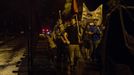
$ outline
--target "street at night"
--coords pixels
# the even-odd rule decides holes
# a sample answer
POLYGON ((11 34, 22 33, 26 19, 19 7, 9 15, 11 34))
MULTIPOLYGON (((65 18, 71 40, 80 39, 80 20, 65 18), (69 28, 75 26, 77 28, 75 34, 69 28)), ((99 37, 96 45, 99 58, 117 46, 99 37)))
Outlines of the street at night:
POLYGON ((0 11, 1 9, 0 16, 0 75, 134 75, 134 35, 133 31, 134 17, 134 1, 130 0, 111 0, 107 1, 97 0, 12 0, 14 1, 8 0, 2 0, 0 3, 0 11))

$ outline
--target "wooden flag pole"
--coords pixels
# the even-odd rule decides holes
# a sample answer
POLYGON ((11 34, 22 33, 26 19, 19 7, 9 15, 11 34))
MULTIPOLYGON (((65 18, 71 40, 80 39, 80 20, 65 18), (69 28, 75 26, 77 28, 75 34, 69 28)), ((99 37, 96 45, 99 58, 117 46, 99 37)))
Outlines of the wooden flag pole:
POLYGON ((59 9, 59 22, 62 21, 61 9, 60 11, 59 9))
POLYGON ((62 18, 61 15, 61 10, 59 10, 59 18, 61 19, 62 18))
POLYGON ((80 44, 81 41, 79 28, 78 16, 79 15, 75 14, 77 27, 78 31, 78 41, 80 44))
POLYGON ((77 29, 78 27, 78 31, 79 33, 79 28, 78 17, 76 13, 75 15, 76 19, 77 29))

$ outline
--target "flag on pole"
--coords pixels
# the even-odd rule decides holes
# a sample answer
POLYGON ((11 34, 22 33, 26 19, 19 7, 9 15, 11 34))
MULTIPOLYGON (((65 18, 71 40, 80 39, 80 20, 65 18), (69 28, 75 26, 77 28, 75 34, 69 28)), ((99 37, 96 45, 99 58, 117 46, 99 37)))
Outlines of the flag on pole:
POLYGON ((80 22, 82 16, 82 12, 83 4, 83 0, 72 0, 72 14, 73 16, 77 16, 77 18, 80 22))
POLYGON ((77 0, 73 0, 73 10, 74 14, 77 14, 78 12, 78 1, 77 0))

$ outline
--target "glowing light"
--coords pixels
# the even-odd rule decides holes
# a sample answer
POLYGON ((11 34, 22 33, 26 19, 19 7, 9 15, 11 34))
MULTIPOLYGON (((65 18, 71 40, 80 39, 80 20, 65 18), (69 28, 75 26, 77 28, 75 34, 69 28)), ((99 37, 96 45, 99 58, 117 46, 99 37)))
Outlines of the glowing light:
POLYGON ((46 29, 46 33, 47 32, 50 30, 46 29))

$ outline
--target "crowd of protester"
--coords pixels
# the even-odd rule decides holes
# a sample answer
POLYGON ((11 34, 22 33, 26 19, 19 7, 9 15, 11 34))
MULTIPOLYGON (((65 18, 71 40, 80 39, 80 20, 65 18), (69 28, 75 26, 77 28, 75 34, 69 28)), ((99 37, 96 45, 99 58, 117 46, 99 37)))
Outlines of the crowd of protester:
POLYGON ((103 29, 104 31, 104 26, 100 25, 96 25, 96 20, 94 20, 91 22, 82 23, 81 21, 77 21, 75 17, 73 17, 73 18, 69 20, 64 22, 60 19, 57 21, 57 23, 54 28, 52 33, 49 35, 47 35, 47 36, 49 40, 50 49, 56 53, 54 54, 53 52, 52 60, 57 63, 60 64, 62 62, 68 64, 72 71, 73 70, 74 70, 76 65, 82 62, 96 62, 97 58, 96 51, 97 53, 96 49, 100 43, 103 34, 102 33, 103 29))

